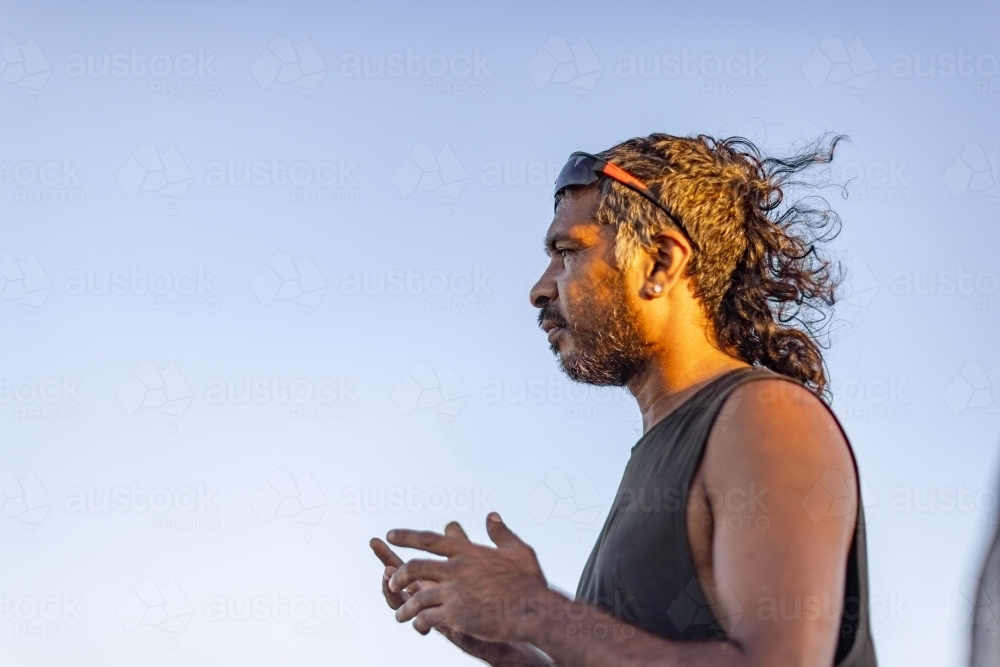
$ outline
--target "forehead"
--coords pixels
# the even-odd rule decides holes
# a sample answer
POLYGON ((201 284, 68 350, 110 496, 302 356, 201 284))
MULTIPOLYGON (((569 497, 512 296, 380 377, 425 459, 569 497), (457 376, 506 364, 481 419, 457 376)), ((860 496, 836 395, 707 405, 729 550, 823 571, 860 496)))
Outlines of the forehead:
POLYGON ((561 239, 568 238, 587 240, 600 235, 605 225, 601 225, 596 218, 597 207, 599 199, 597 189, 588 187, 571 195, 565 196, 561 199, 547 233, 546 237, 549 242, 561 239))

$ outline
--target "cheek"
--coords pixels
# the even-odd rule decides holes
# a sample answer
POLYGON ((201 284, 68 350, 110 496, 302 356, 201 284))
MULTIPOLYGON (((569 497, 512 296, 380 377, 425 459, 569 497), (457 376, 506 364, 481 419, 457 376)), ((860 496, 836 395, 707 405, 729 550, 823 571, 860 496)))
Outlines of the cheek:
POLYGON ((560 293, 573 297, 577 297, 582 293, 592 292, 596 284, 594 267, 583 258, 571 256, 565 259, 559 278, 560 293))
POLYGON ((587 282, 577 275, 574 275, 572 271, 566 271, 562 277, 559 286, 559 292, 562 309, 567 317, 571 318, 575 313, 580 302, 585 299, 589 289, 587 282))
POLYGON ((562 308, 565 315, 576 330, 585 330, 591 328, 593 320, 600 318, 603 311, 607 305, 608 297, 601 285, 588 281, 579 280, 567 286, 567 291, 562 294, 562 308))
POLYGON ((599 296, 608 294, 618 278, 612 269, 598 261, 588 260, 581 257, 571 259, 566 262, 563 270, 561 287, 568 293, 578 298, 589 296, 599 296))

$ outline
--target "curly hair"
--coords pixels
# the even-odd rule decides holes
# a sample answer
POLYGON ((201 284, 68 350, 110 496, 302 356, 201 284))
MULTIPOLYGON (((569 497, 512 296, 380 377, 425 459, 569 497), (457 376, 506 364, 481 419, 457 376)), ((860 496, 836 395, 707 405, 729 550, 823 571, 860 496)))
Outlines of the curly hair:
MULTIPOLYGON (((825 135, 790 157, 767 157, 749 140, 738 136, 719 140, 708 136, 678 137, 661 133, 626 141, 598 154, 645 181, 656 195, 681 220, 697 245, 687 270, 720 348, 747 362, 798 380, 819 396, 829 398, 821 341, 843 275, 839 265, 827 257, 819 246, 838 235, 842 221, 816 189, 816 185, 799 178, 810 167, 829 164, 842 135, 825 135), (802 186, 813 191, 787 203, 786 195, 802 186)), ((607 177, 599 181, 598 221, 616 226, 615 256, 620 266, 641 249, 653 250, 655 235, 674 225, 669 216, 639 194, 607 177)))

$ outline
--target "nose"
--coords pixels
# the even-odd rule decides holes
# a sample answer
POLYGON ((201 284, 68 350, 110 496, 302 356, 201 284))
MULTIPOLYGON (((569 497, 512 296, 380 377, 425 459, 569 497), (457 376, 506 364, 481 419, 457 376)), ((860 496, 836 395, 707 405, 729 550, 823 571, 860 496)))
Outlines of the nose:
POLYGON ((542 275, 531 289, 529 294, 529 298, 533 306, 537 308, 542 308, 555 300, 558 296, 557 284, 552 273, 552 264, 550 264, 542 275))

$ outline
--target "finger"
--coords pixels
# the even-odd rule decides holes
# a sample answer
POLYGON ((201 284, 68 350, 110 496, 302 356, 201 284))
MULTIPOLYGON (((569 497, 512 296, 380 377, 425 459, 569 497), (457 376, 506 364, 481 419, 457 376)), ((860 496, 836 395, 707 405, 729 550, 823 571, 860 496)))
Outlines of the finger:
POLYGON ((437 585, 437 583, 432 581, 418 581, 409 585, 401 593, 396 593, 389 590, 388 586, 388 582, 391 578, 398 568, 390 566, 385 568, 383 575, 383 590, 387 595, 398 596, 402 596, 401 600, 405 601, 409 595, 412 595, 423 588, 429 588, 437 585))
POLYGON ((445 615, 443 606, 435 606, 423 610, 419 613, 414 621, 413 626, 421 634, 425 635, 434 627, 445 619, 445 615))
POLYGON ((400 567, 391 577, 388 583, 390 590, 394 592, 399 592, 416 582, 423 580, 442 581, 447 575, 447 563, 443 561, 435 561, 414 559, 400 567))
POLYGON ((429 531, 417 531, 402 529, 397 529, 389 532, 387 536, 388 542, 394 545, 418 549, 442 556, 451 556, 458 553, 468 546, 468 540, 462 540, 458 538, 429 531))
POLYGON ((491 512, 488 516, 486 521, 487 532, 492 541, 499 547, 506 548, 524 546, 524 544, 503 522, 499 515, 495 512, 491 512))
POLYGON ((390 590, 388 584, 391 577, 395 572, 397 568, 393 567, 386 567, 383 574, 382 583, 382 591, 388 606, 392 609, 398 609, 406 600, 405 593, 401 592, 397 593, 390 590))
POLYGON ((404 590, 404 597, 408 598, 410 596, 415 594, 420 590, 432 588, 439 585, 437 582, 429 580, 421 580, 407 586, 404 590))
POLYGON ((370 542, 370 546, 376 555, 384 565, 389 566, 398 567, 403 564, 402 559, 384 542, 378 538, 373 538, 370 542))
POLYGON ((452 521, 446 525, 444 531, 445 535, 469 541, 467 535, 458 522, 452 521))
POLYGON ((405 622, 415 617, 424 609, 442 604, 443 600, 440 594, 440 588, 429 588, 421 591, 409 598, 406 603, 396 610, 395 618, 399 622, 405 622))

